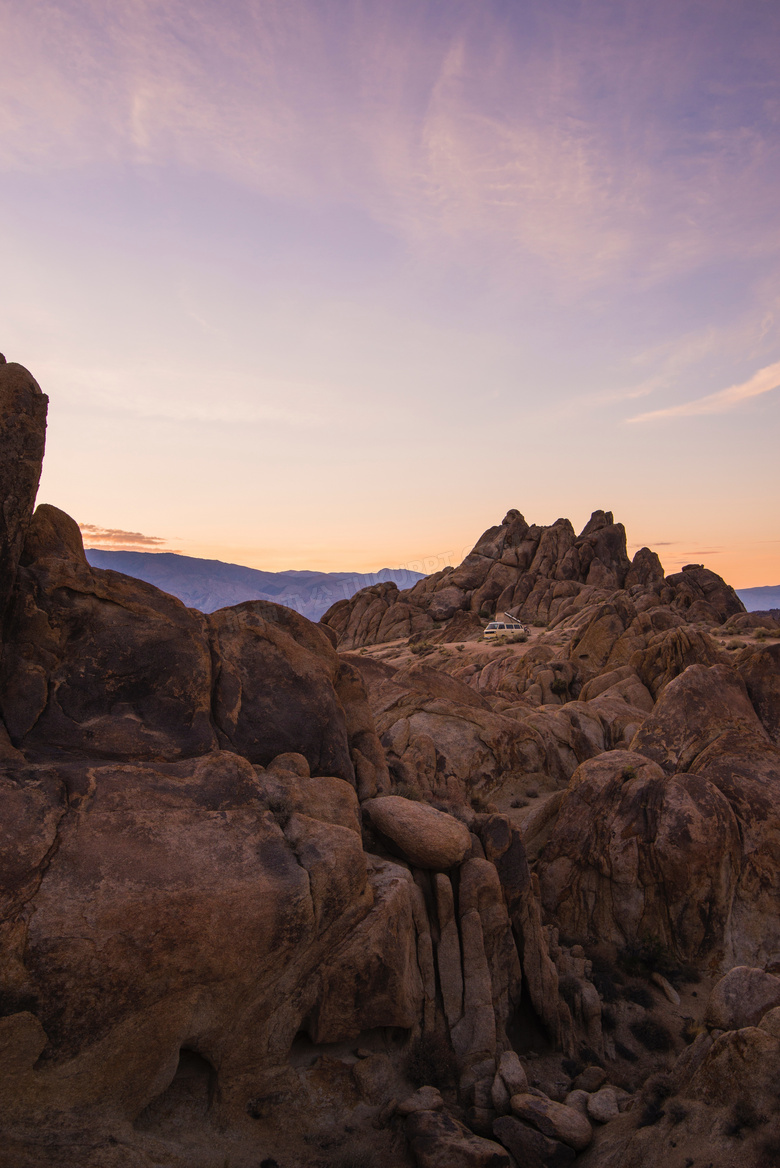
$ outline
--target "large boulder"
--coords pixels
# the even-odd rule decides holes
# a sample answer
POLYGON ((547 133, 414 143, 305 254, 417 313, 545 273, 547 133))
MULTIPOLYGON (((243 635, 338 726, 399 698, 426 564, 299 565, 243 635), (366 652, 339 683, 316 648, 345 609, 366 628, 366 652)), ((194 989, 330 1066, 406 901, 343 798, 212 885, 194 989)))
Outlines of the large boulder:
POLYGON ((67 750, 107 759, 171 759, 201 754, 217 746, 211 719, 212 662, 206 618, 150 585, 114 572, 92 569, 85 559, 80 532, 74 520, 52 506, 43 505, 36 510, 25 541, 15 596, 8 614, 0 683, 0 707, 14 745, 39 757, 67 750))
POLYGON ((594 936, 622 946, 645 935, 653 936, 692 960, 706 957, 712 947, 721 956, 740 868, 741 848, 738 824, 726 797, 702 777, 687 775, 666 776, 657 764, 634 752, 611 751, 580 765, 561 801, 558 813, 537 868, 543 903, 567 933, 577 936, 594 936))
POLYGON ((416 1112, 409 1115, 405 1124, 406 1134, 419 1168, 465 1168, 510 1168, 510 1158, 505 1149, 499 1144, 476 1135, 458 1120, 446 1112, 438 1110, 416 1112))
POLYGON ((510 1103, 513 1114, 520 1119, 534 1126, 544 1135, 551 1139, 567 1144, 577 1152, 583 1151, 592 1140, 592 1129, 586 1117, 577 1110, 542 1096, 527 1093, 513 1096, 510 1103))
POLYGON ((386 796, 368 800, 362 804, 362 809, 374 829, 393 842, 407 860, 416 867, 443 871, 459 863, 471 847, 471 838, 467 827, 452 816, 424 803, 397 796, 386 796))
POLYGON ((713 988, 707 1003, 705 1018, 709 1026, 723 1030, 734 1030, 757 1025, 768 1011, 780 1005, 780 978, 759 969, 743 966, 738 966, 731 969, 713 988))

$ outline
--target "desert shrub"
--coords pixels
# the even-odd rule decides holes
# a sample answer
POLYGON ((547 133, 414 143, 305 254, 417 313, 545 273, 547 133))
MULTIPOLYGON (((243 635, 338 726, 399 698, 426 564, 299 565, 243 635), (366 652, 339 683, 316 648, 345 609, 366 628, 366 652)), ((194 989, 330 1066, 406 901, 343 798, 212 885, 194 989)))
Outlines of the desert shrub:
POLYGON ((441 1032, 426 1035, 422 1035, 414 1045, 410 1054, 407 1069, 409 1079, 418 1088, 429 1084, 441 1090, 454 1084, 457 1071, 456 1059, 448 1040, 441 1032))
POLYGON ((617 1017, 614 1010, 609 1006, 603 1006, 601 1014, 601 1022, 602 1030, 607 1033, 613 1033, 617 1027, 617 1017))
POLYGON ((610 971, 602 969, 593 969, 591 979, 602 1000, 607 1003, 613 1003, 617 1001, 620 995, 614 977, 610 971))
POLYGON ((630 985, 623 988, 623 995, 624 999, 645 1009, 651 1009, 653 1005, 653 998, 649 990, 645 986, 630 985))
POLYGON ((639 1113, 637 1125, 638 1128, 655 1125, 664 1117, 665 1113, 660 1103, 652 1102, 647 1102, 641 1109, 639 1113))
POLYGON ((425 656, 434 651, 435 647, 425 640, 409 646, 412 654, 425 656))
POLYGON ((526 807, 530 805, 528 799, 522 798, 514 798, 511 803, 511 807, 517 809, 526 807))
POLYGON ((617 1040, 614 1045, 617 1055, 625 1061, 631 1063, 636 1063, 640 1057, 634 1051, 617 1040))
POLYGON ((767 1124, 768 1120, 766 1116, 757 1112, 750 1101, 743 1099, 737 1099, 732 1106, 729 1116, 724 1128, 725 1134, 732 1138, 741 1138, 745 1131, 751 1131, 767 1124))
POLYGON ((630 1024, 629 1028, 634 1038, 644 1046, 649 1052, 665 1052, 673 1049, 673 1041, 671 1033, 664 1024, 653 1018, 645 1018, 630 1024))
POLYGON ((622 772, 621 777, 624 782, 631 781, 637 777, 637 773, 635 767, 631 766, 626 766, 622 772))
POLYGON ((700 1034, 704 1032, 705 1028, 691 1017, 687 1017, 680 1032, 681 1039, 689 1046, 700 1034))
POLYGON ((546 628, 547 626, 546 622, 538 619, 531 622, 532 627, 539 628, 546 628))
POLYGON ((492 616, 491 610, 483 606, 479 611, 479 616, 481 619, 490 620, 492 616))
POLYGON ((424 801, 422 794, 418 788, 412 784, 406 782, 402 782, 397 784, 392 793, 412 801, 424 801))
POLYGON ((735 640, 728 643, 726 647, 728 651, 733 651, 745 648, 746 646, 746 642, 741 640, 735 640))
POLYGON ((528 641, 528 636, 525 630, 508 635, 507 640, 511 643, 524 643, 528 641))
POLYGON ((527 798, 532 799, 538 798, 539 794, 538 789, 534 788, 527 788, 525 794, 527 798))
POLYGON ((551 682, 550 689, 553 694, 560 696, 568 692, 568 684, 563 678, 557 677, 551 682))
POLYGON ((679 1100, 671 1100, 666 1108, 666 1112, 672 1125, 676 1126, 687 1118, 689 1111, 679 1100))
POLYGON ((759 627, 754 630, 753 635, 755 640, 764 641, 769 635, 769 630, 763 627, 759 627))
POLYGON ((461 652, 465 649, 465 645, 462 643, 456 645, 456 649, 461 652))
POLYGON ((630 942, 618 953, 617 960, 620 967, 629 975, 647 978, 654 972, 658 972, 673 984, 679 983, 687 969, 661 941, 652 937, 644 937, 638 940, 630 942))

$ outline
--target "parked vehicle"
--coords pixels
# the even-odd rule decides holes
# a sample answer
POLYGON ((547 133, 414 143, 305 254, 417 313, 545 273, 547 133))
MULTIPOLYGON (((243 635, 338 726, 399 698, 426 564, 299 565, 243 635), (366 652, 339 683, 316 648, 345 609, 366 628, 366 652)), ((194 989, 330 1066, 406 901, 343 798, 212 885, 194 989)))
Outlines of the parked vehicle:
POLYGON ((506 635, 512 633, 522 633, 526 631, 522 623, 508 618, 503 621, 491 621, 486 627, 483 632, 483 637, 490 640, 498 635, 506 635))

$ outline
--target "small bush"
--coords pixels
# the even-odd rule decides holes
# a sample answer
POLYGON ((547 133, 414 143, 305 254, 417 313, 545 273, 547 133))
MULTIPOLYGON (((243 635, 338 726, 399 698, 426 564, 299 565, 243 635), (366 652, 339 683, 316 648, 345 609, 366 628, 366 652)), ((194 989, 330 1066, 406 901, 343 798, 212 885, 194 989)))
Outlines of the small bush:
POLYGON ((462 643, 456 645, 456 647, 457 651, 461 652, 465 649, 465 645, 462 643))
POLYGON ((637 777, 637 773, 635 767, 631 766, 626 766, 621 773, 621 777, 624 782, 632 781, 637 777))
POLYGON ((450 1044, 442 1033, 435 1033, 421 1036, 412 1049, 408 1063, 408 1075, 411 1082, 418 1088, 428 1084, 442 1090, 454 1084, 457 1071, 457 1063, 450 1044))
POLYGON ((407 799, 411 801, 424 801, 422 794, 418 788, 412 784, 405 782, 398 783, 392 793, 396 795, 407 799))
POLYGON ((534 788, 528 788, 525 793, 528 799, 534 799, 538 798, 539 794, 538 789, 534 788))
POLYGON ((670 1075, 659 1073, 650 1077, 645 1084, 642 1092, 641 1101, 644 1107, 640 1113, 638 1127, 649 1126, 659 1121, 665 1113, 662 1109, 662 1106, 672 1093, 673 1083, 670 1075))
POLYGON ((516 809, 525 807, 529 806, 529 799, 519 797, 512 800, 511 807, 516 809))
POLYGON ((611 972, 600 969, 593 969, 591 980, 604 1003, 615 1003, 619 998, 619 991, 613 976, 611 972))
POLYGON ((631 1024, 629 1028, 634 1038, 650 1052, 665 1052, 673 1049, 673 1042, 672 1035, 664 1024, 652 1018, 644 1018, 631 1024))
POLYGON ((532 627, 539 628, 546 628, 547 626, 546 622, 538 619, 531 622, 532 627))
POLYGON ((410 646, 410 651, 414 654, 424 656, 429 654, 434 651, 435 647, 426 641, 422 641, 410 646))
POLYGON ((654 1003, 653 998, 649 990, 643 986, 629 985, 624 988, 623 993, 624 999, 645 1009, 651 1009, 654 1003))
POLYGON ((689 1111, 679 1100, 672 1100, 667 1106, 666 1111, 672 1125, 676 1126, 687 1118, 689 1111))
POLYGON ((705 1027, 696 1022, 693 1018, 687 1017, 680 1032, 680 1038, 689 1046, 699 1035, 705 1031, 705 1027))
POLYGON ((618 1056, 628 1063, 635 1063, 639 1060, 639 1056, 634 1051, 617 1040, 615 1043, 615 1050, 618 1056))
POLYGON ((563 678, 557 677, 551 682, 550 689, 552 693, 558 696, 565 695, 568 691, 568 684, 563 678))
POLYGON ((639 1114, 637 1126, 639 1128, 655 1125, 664 1117, 665 1113, 660 1104, 655 1102, 651 1102, 644 1105, 639 1114))
POLYGON ((656 938, 644 937, 627 945, 618 954, 618 963, 627 974, 647 978, 654 972, 658 972, 673 984, 680 983, 685 968, 663 943, 656 938))

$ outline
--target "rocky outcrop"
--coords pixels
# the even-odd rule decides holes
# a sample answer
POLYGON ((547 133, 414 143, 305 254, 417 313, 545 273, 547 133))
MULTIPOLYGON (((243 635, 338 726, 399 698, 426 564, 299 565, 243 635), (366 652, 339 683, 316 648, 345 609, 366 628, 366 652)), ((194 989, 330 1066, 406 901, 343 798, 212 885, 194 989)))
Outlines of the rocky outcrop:
POLYGON ((6 363, 4 357, 0 363, 0 433, 4 442, 0 462, 0 578, 0 631, 14 586, 20 557, 33 511, 43 461, 48 400, 27 370, 15 363, 6 363))
POLYGON ((560 519, 547 528, 528 524, 518 510, 510 510, 501 525, 486 531, 462 563, 417 582, 412 588, 400 592, 394 584, 381 584, 365 590, 329 609, 321 620, 336 631, 341 650, 423 635, 437 641, 470 638, 480 629, 475 618, 501 611, 512 612, 524 620, 557 623, 576 618, 583 610, 609 601, 616 594, 643 611, 662 606, 680 614, 681 623, 705 620, 717 624, 745 610, 735 593, 715 574, 695 564, 665 579, 658 557, 646 547, 639 550, 631 562, 627 556, 625 531, 609 512, 596 511, 578 537, 568 520, 560 519))

